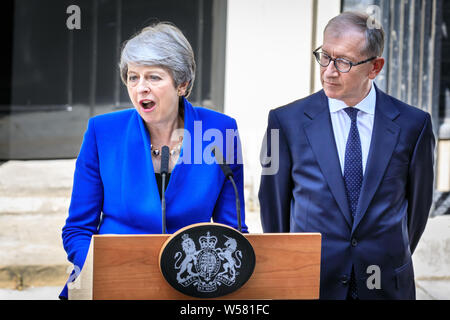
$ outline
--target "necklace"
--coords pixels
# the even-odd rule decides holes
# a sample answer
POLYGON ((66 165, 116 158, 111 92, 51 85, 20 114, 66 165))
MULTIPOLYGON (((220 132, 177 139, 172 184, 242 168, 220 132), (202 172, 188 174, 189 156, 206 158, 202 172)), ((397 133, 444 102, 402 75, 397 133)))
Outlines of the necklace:
MULTIPOLYGON (((169 155, 172 156, 181 151, 182 141, 183 143, 183 137, 180 137, 180 141, 179 142, 173 149, 169 150, 169 155)), ((161 148, 158 149, 156 148, 151 144, 151 150, 152 156, 153 156, 157 157, 161 155, 161 148)))

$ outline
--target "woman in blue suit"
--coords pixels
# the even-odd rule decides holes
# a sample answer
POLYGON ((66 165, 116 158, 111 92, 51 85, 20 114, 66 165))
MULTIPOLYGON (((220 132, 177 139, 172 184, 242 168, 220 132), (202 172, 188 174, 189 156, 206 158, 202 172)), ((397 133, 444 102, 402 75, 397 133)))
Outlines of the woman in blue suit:
MULTIPOLYGON (((156 234, 162 232, 161 203, 161 147, 165 145, 170 149, 168 183, 165 188, 167 233, 172 233, 185 226, 195 223, 213 221, 237 228, 236 206, 234 189, 223 173, 211 153, 213 146, 222 149, 234 175, 240 199, 242 216, 242 231, 247 232, 244 218, 243 169, 239 137, 235 120, 223 114, 199 107, 193 107, 186 99, 194 84, 195 66, 194 56, 191 46, 180 30, 168 23, 160 23, 146 28, 126 42, 121 54, 120 68, 122 80, 126 86, 134 108, 97 116, 90 119, 76 163, 73 188, 69 214, 62 232, 63 243, 69 259, 74 265, 76 270, 81 270, 87 254, 92 234, 156 234)), ((59 297, 67 298, 67 285, 59 297)))

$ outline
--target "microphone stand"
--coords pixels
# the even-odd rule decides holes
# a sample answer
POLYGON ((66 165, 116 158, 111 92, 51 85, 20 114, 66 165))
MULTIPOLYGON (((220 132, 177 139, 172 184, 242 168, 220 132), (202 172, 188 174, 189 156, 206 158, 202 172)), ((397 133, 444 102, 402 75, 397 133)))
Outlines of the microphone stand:
POLYGON ((234 179, 234 175, 231 169, 226 163, 224 160, 223 156, 218 148, 214 148, 212 152, 223 172, 225 176, 232 184, 235 193, 236 207, 237 215, 238 227, 238 231, 242 233, 241 220, 241 210, 240 205, 239 194, 234 179))
POLYGON ((161 193, 162 199, 161 197, 162 215, 162 234, 166 234, 166 210, 165 191, 165 186, 166 174, 164 173, 160 175, 162 176, 162 188, 161 193))
POLYGON ((237 213, 238 229, 239 232, 242 232, 241 221, 241 212, 239 196, 238 192, 237 187, 233 178, 233 176, 229 176, 228 178, 229 180, 232 184, 235 192, 236 206, 237 213))
POLYGON ((167 146, 163 146, 161 150, 161 171, 162 185, 161 196, 162 218, 162 234, 166 234, 166 210, 165 191, 166 177, 168 172, 169 160, 169 149, 167 146))

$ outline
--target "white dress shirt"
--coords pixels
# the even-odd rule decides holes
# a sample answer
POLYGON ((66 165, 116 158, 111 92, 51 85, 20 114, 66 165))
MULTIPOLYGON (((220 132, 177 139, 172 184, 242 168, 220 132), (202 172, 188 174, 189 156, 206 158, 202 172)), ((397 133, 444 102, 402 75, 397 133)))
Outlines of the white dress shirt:
MULTIPOLYGON (((375 110, 376 100, 376 92, 372 81, 371 89, 369 93, 361 102, 354 106, 356 108, 360 110, 357 115, 357 125, 361 142, 363 173, 365 172, 370 145, 371 141, 375 110)), ((334 135, 342 172, 344 175, 345 149, 351 125, 351 120, 347 113, 343 110, 348 107, 343 101, 334 99, 328 98, 329 107, 334 135)))

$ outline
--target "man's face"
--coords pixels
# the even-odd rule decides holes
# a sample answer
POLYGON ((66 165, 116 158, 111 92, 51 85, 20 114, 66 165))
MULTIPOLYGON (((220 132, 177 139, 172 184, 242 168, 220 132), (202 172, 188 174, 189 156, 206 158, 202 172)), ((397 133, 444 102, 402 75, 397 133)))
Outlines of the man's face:
MULTIPOLYGON (((341 100, 345 102, 348 106, 353 106, 360 102, 368 93, 371 85, 370 80, 375 78, 379 71, 374 74, 374 62, 371 61, 357 66, 353 66, 348 73, 342 73, 337 70, 333 62, 326 67, 320 67, 321 82, 326 95, 330 98, 341 100)), ((324 40, 322 48, 322 52, 333 58, 343 58, 355 63, 371 58, 361 54, 361 50, 365 44, 365 39, 364 34, 356 30, 348 29, 339 34, 333 30, 327 30, 324 35, 324 40)))

